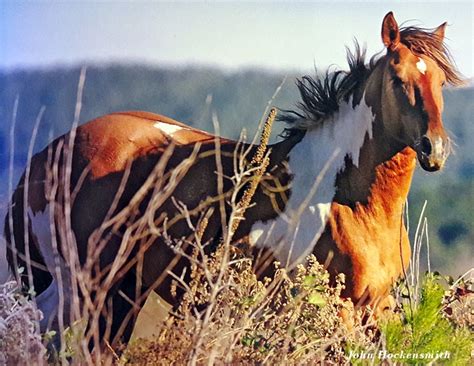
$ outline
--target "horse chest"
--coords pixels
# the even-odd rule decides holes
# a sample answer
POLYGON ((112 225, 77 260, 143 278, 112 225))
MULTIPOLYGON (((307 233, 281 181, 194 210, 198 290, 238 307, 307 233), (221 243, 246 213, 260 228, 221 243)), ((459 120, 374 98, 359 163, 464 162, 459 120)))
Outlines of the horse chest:
MULTIPOLYGON (((353 209, 343 205, 333 203, 327 229, 328 233, 327 244, 323 239, 321 244, 324 254, 332 250, 332 256, 329 262, 329 272, 344 272, 347 276, 345 296, 364 303, 371 303, 382 297, 386 296, 393 282, 403 273, 403 269, 407 268, 410 256, 410 247, 408 237, 400 215, 396 216, 390 216, 383 211, 360 205, 353 209)), ((317 253, 320 242, 315 249, 317 253)))
POLYGON ((411 251, 407 232, 402 220, 403 206, 407 197, 415 165, 415 152, 408 147, 377 167, 374 172, 374 180, 370 187, 368 196, 364 203, 358 203, 354 206, 333 202, 328 222, 326 243, 321 243, 323 256, 331 250, 334 252, 332 267, 333 272, 345 272, 348 276, 348 284, 346 290, 346 295, 359 300, 365 295, 367 302, 386 295, 394 281, 399 277, 408 266, 411 251))

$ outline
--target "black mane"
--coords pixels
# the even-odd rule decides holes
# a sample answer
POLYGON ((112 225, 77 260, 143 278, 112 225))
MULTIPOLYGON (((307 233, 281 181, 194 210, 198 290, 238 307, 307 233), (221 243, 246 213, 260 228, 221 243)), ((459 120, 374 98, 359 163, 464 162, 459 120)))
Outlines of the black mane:
POLYGON ((361 48, 357 41, 355 43, 355 51, 351 52, 346 46, 347 54, 347 60, 349 67, 348 71, 340 70, 332 71, 328 70, 325 75, 314 78, 310 76, 306 75, 296 81, 297 87, 301 96, 301 101, 296 104, 298 110, 284 110, 279 120, 287 123, 290 126, 284 131, 287 135, 302 129, 306 129, 309 125, 303 126, 299 126, 295 123, 302 119, 309 121, 315 126, 321 124, 330 116, 338 111, 341 102, 348 101, 349 97, 354 94, 367 79, 374 67, 376 55, 372 58, 367 66, 365 61, 366 57, 366 48, 361 48))
MULTIPOLYGON (((354 96, 354 103, 358 103, 362 96, 360 93, 363 85, 381 57, 376 53, 366 65, 366 49, 361 47, 355 40, 355 51, 351 52, 346 46, 349 71, 340 70, 332 71, 328 70, 325 75, 313 77, 307 75, 295 81, 302 100, 296 104, 297 110, 284 110, 278 119, 288 124, 283 136, 289 136, 313 126, 318 126, 339 110, 340 102, 347 102, 350 96, 354 96), (296 123, 304 119, 307 123, 296 123)), ((449 51, 441 39, 430 29, 409 26, 400 29, 400 41, 416 54, 425 55, 435 60, 445 73, 448 82, 454 85, 462 85, 462 77, 456 68, 449 51)))

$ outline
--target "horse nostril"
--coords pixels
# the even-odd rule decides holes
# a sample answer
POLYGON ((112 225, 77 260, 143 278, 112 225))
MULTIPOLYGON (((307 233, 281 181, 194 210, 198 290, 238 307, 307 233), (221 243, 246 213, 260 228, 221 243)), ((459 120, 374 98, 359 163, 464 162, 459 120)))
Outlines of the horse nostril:
POLYGON ((425 136, 423 136, 421 140, 421 150, 424 154, 429 155, 430 155, 432 150, 432 146, 431 142, 429 138, 425 136))

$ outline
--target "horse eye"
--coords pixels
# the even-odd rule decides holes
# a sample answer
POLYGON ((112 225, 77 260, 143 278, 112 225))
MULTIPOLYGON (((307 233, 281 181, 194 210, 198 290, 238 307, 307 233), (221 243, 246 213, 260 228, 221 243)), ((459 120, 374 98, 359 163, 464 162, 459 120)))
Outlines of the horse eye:
POLYGON ((444 87, 446 83, 446 81, 443 81, 441 84, 442 87, 444 87))

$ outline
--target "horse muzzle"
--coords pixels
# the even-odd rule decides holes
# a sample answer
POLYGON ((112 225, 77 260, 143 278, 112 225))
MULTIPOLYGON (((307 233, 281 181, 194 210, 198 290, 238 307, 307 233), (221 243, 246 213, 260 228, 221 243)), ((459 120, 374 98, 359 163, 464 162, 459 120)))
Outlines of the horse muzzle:
POLYGON ((415 150, 416 150, 419 162, 422 168, 427 171, 432 172, 442 169, 449 154, 449 140, 438 136, 431 138, 427 135, 424 135, 415 145, 415 150))

